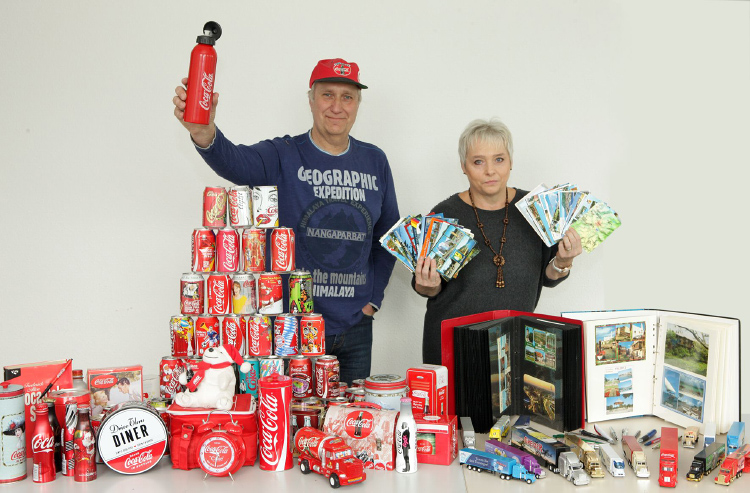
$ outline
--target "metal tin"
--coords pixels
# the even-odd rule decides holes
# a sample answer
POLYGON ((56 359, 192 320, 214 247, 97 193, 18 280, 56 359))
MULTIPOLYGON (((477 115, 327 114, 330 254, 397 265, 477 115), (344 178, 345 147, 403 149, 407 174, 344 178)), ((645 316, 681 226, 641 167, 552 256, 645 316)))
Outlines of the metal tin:
POLYGON ((209 315, 209 316, 202 315, 196 318, 195 327, 195 341, 194 356, 202 357, 205 350, 211 347, 218 347, 220 344, 220 323, 218 317, 209 315))
POLYGON ((266 356, 271 355, 273 351, 272 334, 272 329, 270 317, 260 314, 256 314, 247 319, 247 344, 249 356, 266 356))
POLYGON ((216 255, 216 238, 215 234, 211 229, 203 228, 196 228, 193 232, 191 238, 192 251, 191 264, 192 271, 197 273, 202 272, 210 272, 214 270, 216 255))
POLYGON ((160 372, 159 382, 160 396, 165 399, 173 399, 176 394, 182 391, 182 387, 179 381, 179 376, 187 371, 181 359, 169 356, 164 356, 161 360, 159 368, 160 372))
POLYGON ((325 354, 325 323, 322 315, 314 313, 301 316, 300 325, 300 354, 310 356, 321 356, 325 354))
POLYGON ((274 228, 279 226, 278 205, 278 190, 276 186, 255 186, 252 192, 252 201, 254 225, 260 228, 274 228))
POLYGON ((400 411, 400 398, 408 396, 408 389, 405 378, 399 375, 389 374, 381 374, 377 375, 373 375, 365 379, 365 401, 380 405, 383 409, 400 411))
POLYGON ((301 355, 297 355, 290 358, 289 369, 289 375, 292 379, 292 387, 293 397, 299 399, 312 396, 313 392, 313 366, 310 358, 301 355))
POLYGON ((313 294, 312 277, 309 271, 299 270, 291 273, 289 279, 289 312, 293 314, 308 314, 314 312, 313 294))
POLYGON ((194 337, 195 329, 193 320, 190 316, 184 315, 171 316, 170 324, 171 355, 175 357, 187 357, 194 355, 194 337))
POLYGON ((293 356, 299 354, 298 345, 298 336, 299 328, 297 319, 294 315, 288 314, 279 314, 274 321, 274 354, 278 356, 293 356))
POLYGON ((261 378, 274 374, 284 375, 284 360, 277 356, 268 356, 260 358, 260 378, 261 378))
POLYGON ((247 373, 239 371, 239 385, 240 393, 245 394, 250 394, 257 398, 258 396, 258 381, 260 373, 260 362, 258 358, 254 357, 244 358, 244 362, 250 363, 251 367, 247 373))
POLYGON ((283 294, 282 279, 280 274, 266 272, 259 275, 258 282, 258 312, 262 314, 273 315, 282 313, 283 309, 283 294))
POLYGON ((348 399, 345 397, 338 396, 340 397, 335 397, 327 400, 326 404, 327 406, 328 407, 347 404, 349 403, 348 399))
POLYGON ((366 394, 364 388, 348 388, 346 391, 346 397, 349 402, 364 402, 366 399, 366 394))
POLYGON ((271 244, 270 252, 271 258, 270 270, 274 272, 291 272, 295 270, 296 261, 295 240, 295 233, 291 228, 283 227, 273 229, 270 236, 271 244))
POLYGON ((203 197, 203 211, 202 218, 204 227, 215 229, 226 227, 227 203, 227 193, 224 187, 205 187, 203 197))
POLYGON ((209 314, 218 315, 225 315, 231 313, 231 292, 232 280, 229 274, 212 273, 207 277, 206 286, 208 302, 207 310, 209 314))
POLYGON ((55 413, 62 429, 63 443, 63 460, 62 475, 67 476, 74 476, 74 436, 78 413, 78 407, 91 404, 92 396, 89 391, 85 390, 71 389, 60 389, 60 390, 49 392, 48 397, 55 400, 55 413))
POLYGON ((256 313, 257 309, 257 286, 256 281, 252 274, 246 273, 239 273, 232 276, 232 313, 240 315, 250 315, 256 313))
POLYGON ((266 271, 266 230, 255 227, 243 230, 242 237, 243 265, 243 270, 247 272, 253 272, 260 273, 266 271))
POLYGON ((229 218, 230 226, 234 228, 242 228, 252 226, 253 222, 252 213, 252 200, 250 187, 246 186, 234 186, 229 188, 228 194, 229 214, 229 218))
POLYGON ((135 401, 120 403, 113 407, 103 420, 97 438, 97 449, 104 463, 114 471, 124 474, 136 474, 144 472, 155 466, 164 454, 168 438, 166 425, 155 409, 147 403, 135 401))
POLYGON ((239 235, 237 231, 231 228, 225 228, 218 231, 216 235, 216 272, 235 272, 239 269, 241 252, 239 235))
POLYGON ((221 345, 232 345, 238 352, 241 356, 245 354, 245 336, 247 328, 247 324, 246 320, 238 315, 232 315, 224 316, 221 325, 221 345))
POLYGON ((335 397, 339 397, 339 390, 340 366, 336 356, 330 355, 326 355, 318 358, 315 363, 315 395, 320 398, 325 399, 330 399, 335 397))
POLYGON ((204 309, 204 288, 205 284, 203 275, 191 272, 182 274, 180 281, 180 310, 183 315, 198 315, 203 313, 204 309))
POLYGON ((2 454, 0 464, 0 483, 8 483, 22 480, 27 477, 26 458, 26 440, 25 433, 30 431, 26 429, 24 399, 24 386, 3 382, 0 385, 0 443, 0 453, 2 454))

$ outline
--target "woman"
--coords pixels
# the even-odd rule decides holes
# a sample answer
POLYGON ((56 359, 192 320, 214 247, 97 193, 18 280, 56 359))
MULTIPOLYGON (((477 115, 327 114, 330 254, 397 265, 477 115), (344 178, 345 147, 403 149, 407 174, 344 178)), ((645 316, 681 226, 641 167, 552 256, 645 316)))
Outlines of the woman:
POLYGON ((517 209, 516 203, 529 192, 507 186, 512 166, 512 138, 509 130, 501 121, 475 120, 468 125, 459 139, 459 153, 462 169, 469 182, 468 190, 455 194, 434 207, 432 211, 457 220, 460 225, 472 230, 480 253, 464 267, 455 279, 445 282, 436 271, 436 260, 428 258, 418 258, 413 285, 418 294, 428 298, 423 337, 423 359, 424 363, 441 364, 440 324, 443 320, 492 310, 505 309, 533 312, 537 305, 543 286, 554 287, 568 277, 574 258, 582 252, 580 237, 571 227, 556 247, 548 248, 517 209))

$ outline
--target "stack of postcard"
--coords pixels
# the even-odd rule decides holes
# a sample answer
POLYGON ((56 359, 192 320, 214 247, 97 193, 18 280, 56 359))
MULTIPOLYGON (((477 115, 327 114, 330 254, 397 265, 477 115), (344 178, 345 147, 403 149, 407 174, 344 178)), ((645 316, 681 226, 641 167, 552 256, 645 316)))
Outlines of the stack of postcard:
POLYGON ((414 272, 418 257, 435 258, 437 266, 437 270, 444 279, 448 280, 456 277, 458 273, 479 251, 476 247, 476 243, 470 230, 459 225, 456 219, 446 218, 441 214, 430 214, 426 215, 407 216, 399 220, 380 240, 381 245, 407 267, 410 271, 414 272))
POLYGON ((621 225, 618 214, 604 202, 594 197, 588 192, 579 190, 575 184, 567 183, 550 188, 543 184, 536 187, 516 203, 517 207, 548 247, 552 246, 561 240, 568 228, 572 227, 579 233, 584 250, 590 252, 600 244, 621 225))

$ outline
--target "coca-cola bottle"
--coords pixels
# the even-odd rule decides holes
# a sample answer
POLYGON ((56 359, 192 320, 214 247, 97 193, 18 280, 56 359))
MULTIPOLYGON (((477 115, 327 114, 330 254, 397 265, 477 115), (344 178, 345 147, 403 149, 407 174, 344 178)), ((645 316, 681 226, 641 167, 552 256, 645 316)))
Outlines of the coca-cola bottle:
POLYGON ((217 59, 217 55, 213 46, 222 33, 221 28, 217 22, 209 21, 203 27, 203 34, 197 37, 197 44, 192 51, 191 55, 187 89, 186 105, 184 116, 184 122, 208 125, 212 103, 217 59))
POLYGON ((412 399, 408 397, 402 397, 400 405, 400 414, 396 424, 395 438, 396 446, 396 459, 395 470, 400 473, 413 473, 417 471, 417 463, 415 441, 416 443, 416 423, 412 413, 412 399))
POLYGON ((39 483, 46 483, 52 481, 56 478, 55 463, 55 436, 49 420, 48 409, 47 404, 40 401, 35 404, 36 420, 33 437, 31 441, 33 458, 33 481, 39 483))
POLYGON ((90 420, 90 407, 84 404, 79 406, 78 413, 78 421, 76 427, 74 438, 74 456, 75 460, 74 471, 74 480, 77 482, 87 482, 97 479, 97 474, 95 458, 95 440, 92 426, 90 420))
POLYGON ((55 412, 55 405, 54 401, 48 401, 47 403, 49 422, 55 438, 54 460, 56 473, 60 473, 62 471, 63 455, 62 432, 60 425, 55 412))

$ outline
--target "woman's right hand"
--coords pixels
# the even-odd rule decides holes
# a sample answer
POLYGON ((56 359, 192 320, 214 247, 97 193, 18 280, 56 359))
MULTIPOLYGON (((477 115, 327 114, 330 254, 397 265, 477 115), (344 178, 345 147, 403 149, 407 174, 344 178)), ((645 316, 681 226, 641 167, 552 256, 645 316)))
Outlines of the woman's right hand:
POLYGON ((415 269, 415 288, 418 293, 424 296, 433 297, 437 295, 442 290, 441 277, 437 271, 436 260, 433 258, 419 257, 415 269))
POLYGON ((212 107, 210 113, 209 124, 205 125, 186 122, 184 120, 184 114, 186 106, 187 93, 186 89, 189 78, 182 78, 182 85, 175 88, 176 97, 173 97, 174 111, 175 116, 190 133, 193 140, 198 146, 204 148, 210 146, 214 139, 215 135, 215 127, 214 120, 219 98, 219 94, 214 91, 212 99, 212 107))

